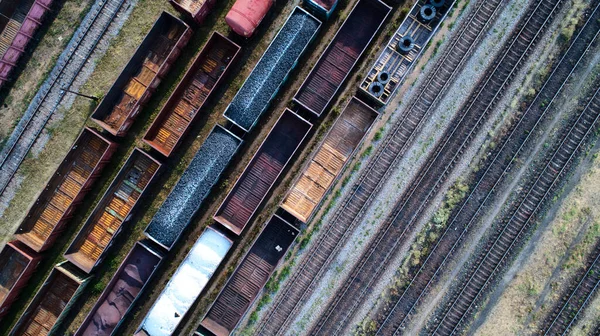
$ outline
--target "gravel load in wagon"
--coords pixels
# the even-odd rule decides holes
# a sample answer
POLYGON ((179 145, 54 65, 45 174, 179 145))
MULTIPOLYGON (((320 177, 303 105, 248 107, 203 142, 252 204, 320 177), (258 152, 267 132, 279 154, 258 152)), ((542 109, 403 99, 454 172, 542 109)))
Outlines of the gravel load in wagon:
POLYGON ((226 118, 246 131, 250 130, 256 123, 261 115, 265 111, 304 51, 319 30, 321 22, 301 8, 296 7, 284 25, 269 46, 224 113, 226 118))
POLYGON ((360 89, 365 93, 375 102, 382 105, 387 104, 394 93, 414 67, 431 39, 437 31, 450 9, 454 6, 454 1, 437 1, 421 0, 416 2, 397 30, 384 48, 360 85, 360 89))
POLYGON ((379 0, 360 0, 355 6, 330 43, 292 100, 317 116, 322 114, 340 88, 360 57, 376 34, 391 10, 389 6, 379 0))
POLYGON ((31 39, 33 39, 38 29, 42 24, 47 12, 51 10, 52 0, 7 0, 0 3, 0 87, 9 80, 13 70, 18 64, 20 57, 27 51, 27 47, 31 39))
POLYGON ((116 335, 119 327, 145 288, 146 285, 154 275, 156 269, 162 260, 162 255, 142 242, 137 242, 126 257, 86 318, 74 336, 111 336, 116 335))
POLYGON ((189 309, 197 299, 218 267, 225 257, 231 246, 232 242, 217 230, 211 227, 207 227, 173 275, 145 317, 135 335, 164 336, 173 335, 189 309))
POLYGON ((41 256, 20 241, 11 241, 6 244, 0 253, 0 319, 7 313, 11 305, 17 298, 22 289, 27 283, 40 261, 41 256))
POLYGON ((38 252, 46 250, 53 244, 57 237, 64 229, 65 224, 72 216, 76 206, 81 202, 95 180, 116 149, 116 144, 106 139, 90 128, 85 128, 79 136, 31 208, 16 232, 16 238, 38 252))
POLYGON ((215 214, 214 219, 238 235, 242 232, 268 193, 287 164, 301 144, 313 125, 290 110, 286 109, 275 124, 238 180, 215 214))
POLYGON ((218 86, 232 64, 234 64, 241 48, 230 40, 217 32, 213 32, 211 37, 199 53, 195 60, 146 133, 143 140, 153 148, 165 156, 170 156, 200 114, 200 111, 210 96, 218 86))
POLYGON ((252 303, 256 298, 300 231, 281 218, 275 214, 258 237, 209 310, 200 325, 218 336, 230 335, 241 320, 252 303))
POLYGON ((135 148, 117 175, 111 183, 108 189, 91 214, 65 253, 64 257, 85 272, 89 273, 101 262, 112 243, 127 221, 131 218, 140 198, 144 195, 145 190, 155 178, 162 165, 141 149, 135 148))
POLYGON ((333 125, 321 143, 314 151, 308 163, 302 170, 282 203, 281 207, 301 221, 306 223, 311 217, 317 207, 321 202, 370 129, 377 117, 378 113, 356 97, 353 97, 333 125))
POLYGON ((153 26, 96 109, 92 115, 92 119, 110 133, 116 136, 124 136, 131 126, 142 108, 148 101, 172 65, 178 58, 182 49, 188 42, 192 32, 188 25, 179 19, 164 11, 155 22, 153 26))
POLYGON ((46 280, 38 291, 29 305, 19 319, 10 333, 11 336, 46 336, 55 333, 79 296, 86 286, 91 277, 83 274, 78 268, 65 261, 55 266, 46 280))
POLYGON ((151 221, 145 231, 145 235, 167 249, 170 249, 187 226, 205 198, 216 183, 240 145, 242 140, 221 126, 217 125, 208 136, 171 192, 151 221))

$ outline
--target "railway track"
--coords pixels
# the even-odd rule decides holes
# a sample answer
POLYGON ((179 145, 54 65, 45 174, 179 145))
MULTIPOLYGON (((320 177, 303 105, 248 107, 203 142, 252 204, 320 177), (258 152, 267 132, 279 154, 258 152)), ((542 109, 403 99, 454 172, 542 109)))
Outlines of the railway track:
POLYGON ((493 279, 493 275, 497 273, 513 247, 526 231, 535 215, 573 159, 584 141, 590 133, 600 114, 600 89, 598 87, 584 109, 555 149, 541 172, 535 176, 535 181, 529 186, 523 189, 525 194, 518 203, 508 215, 502 228, 492 238, 482 257, 479 257, 474 266, 468 271, 467 280, 458 289, 450 304, 436 324, 433 334, 438 335, 450 335, 455 333, 489 282, 493 279))
POLYGON ((275 335, 282 333, 287 327, 295 314, 311 292, 316 281, 327 266, 336 255, 355 225, 360 219, 375 195, 379 192, 393 168, 412 143, 417 131, 433 108, 437 104, 452 81, 489 27, 504 0, 480 0, 468 17, 460 26, 457 33, 451 40, 444 54, 419 90, 419 94, 411 103, 374 155, 354 186, 349 196, 344 198, 331 221, 325 223, 317 239, 287 283, 275 300, 273 307, 259 323, 257 328, 258 334, 275 335))
POLYGON ((51 72, 49 77, 36 95, 25 114, 11 135, 0 156, 0 196, 3 194, 20 165, 44 128, 50 118, 60 105, 66 93, 61 89, 70 87, 86 64, 88 60, 126 0, 98 0, 92 7, 51 72))
POLYGON ((544 330, 544 335, 566 335, 588 303, 597 292, 600 285, 600 244, 595 250, 595 258, 581 279, 570 293, 569 297, 559 308, 544 330))
POLYGON ((477 220, 487 205, 492 202, 494 192, 512 168, 516 158, 521 155, 532 134, 536 134, 538 127, 557 97, 562 91, 565 85, 588 52, 593 42, 597 40, 600 30, 600 22, 591 20, 600 16, 600 11, 597 6, 591 14, 585 25, 574 38, 572 43, 555 66, 552 72, 527 109, 519 118, 509 134, 497 148, 493 157, 488 161, 465 200, 450 219, 449 224, 430 252, 421 266, 400 294, 392 308, 381 313, 385 316, 377 331, 376 335, 396 335, 401 333, 408 319, 414 311, 423 296, 430 287, 450 257, 458 247, 470 228, 477 220))
POLYGON ((487 120, 487 116, 509 86, 509 82, 516 74, 546 27, 560 7, 561 0, 546 0, 533 3, 510 36, 504 48, 495 58, 483 77, 453 120, 441 140, 420 170, 419 174, 410 184, 409 189, 405 192, 382 228, 377 232, 376 236, 340 288, 310 334, 334 335, 342 332, 368 292, 385 269, 389 261, 395 254, 399 245, 404 241, 405 234, 411 230, 437 192, 478 133, 479 128, 487 120))

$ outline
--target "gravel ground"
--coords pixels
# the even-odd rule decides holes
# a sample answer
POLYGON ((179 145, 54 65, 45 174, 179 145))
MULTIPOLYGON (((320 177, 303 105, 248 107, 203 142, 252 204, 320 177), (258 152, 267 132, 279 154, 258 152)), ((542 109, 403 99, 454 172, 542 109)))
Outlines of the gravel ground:
POLYGON ((207 138, 167 198, 152 219, 145 232, 150 236, 168 248, 172 247, 181 233, 187 226, 205 198, 215 184, 237 150, 242 141, 217 126, 207 138))
MULTIPOLYGON (((432 149, 443 133, 456 109, 460 107, 472 88, 474 78, 478 78, 491 60, 490 56, 497 52, 506 34, 518 20, 522 9, 528 1, 524 0, 511 2, 504 10, 480 46, 473 55, 461 74, 455 81, 442 101, 428 119, 427 124, 420 130, 413 146, 401 161, 396 170, 389 178, 393 182, 386 185, 375 199, 366 215, 328 270, 317 288, 294 322, 293 334, 300 334, 307 329, 309 321, 314 321, 319 315, 324 305, 324 299, 332 295, 339 284, 347 275, 361 254, 363 248, 377 230, 399 197, 416 173, 411 167, 419 166, 425 161, 427 153, 432 149)), ((428 219, 435 209, 442 201, 445 189, 452 184, 458 173, 468 168, 470 159, 475 156, 479 145, 483 143, 487 135, 487 131, 493 128, 493 116, 480 132, 480 136, 474 140, 470 151, 465 153, 464 158, 456 167, 454 175, 450 177, 444 188, 438 192, 438 196, 430 205, 430 209, 422 217, 428 219)), ((372 294, 357 313, 352 325, 360 321, 369 310, 387 285, 385 280, 372 289, 372 294)), ((391 279, 396 267, 402 260, 402 252, 397 259, 391 262, 392 266, 387 270, 381 279, 391 279)), ((401 104, 395 111, 390 119, 391 123, 396 121, 405 105, 401 104)), ((431 66, 443 52, 443 49, 436 57, 429 59, 425 71, 429 70, 431 66)), ((415 88, 410 88, 403 97, 405 102, 409 100, 415 88)), ((399 97, 388 105, 388 110, 394 107, 399 97)), ((420 222, 414 232, 418 232, 424 221, 420 222)), ((412 241, 414 234, 406 241, 412 241)), ((416 87, 421 83, 417 82, 416 87)), ((507 96, 511 96, 510 91, 507 96)))
POLYGON ((320 26, 320 22, 300 11, 296 11, 290 17, 286 24, 282 28, 266 51, 263 56, 231 102, 224 114, 246 130, 251 129, 262 113, 268 106, 274 94, 275 95, 309 42, 320 26))

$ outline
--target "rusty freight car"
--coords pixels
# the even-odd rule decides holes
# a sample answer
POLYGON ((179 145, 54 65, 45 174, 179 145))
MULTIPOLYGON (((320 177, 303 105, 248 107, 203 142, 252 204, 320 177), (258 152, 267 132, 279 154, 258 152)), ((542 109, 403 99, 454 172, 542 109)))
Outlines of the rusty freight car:
POLYGON ((10 333, 11 336, 45 336, 55 333, 62 321, 69 311, 91 278, 87 276, 68 262, 62 262, 54 267, 50 274, 43 284, 10 333))
POLYGON ((174 8, 180 12, 191 17, 196 23, 201 24, 214 6, 216 0, 168 0, 174 8))
POLYGON ((192 65, 179 84, 146 133, 143 139, 146 143, 166 157, 170 156, 190 127, 198 117, 201 109, 214 90, 219 84, 229 68, 237 58, 240 47, 227 38, 217 32, 213 32, 211 37, 195 59, 192 65))
POLYGON ((105 96, 92 115, 92 119, 107 131, 116 136, 124 136, 134 121, 139 112, 148 101, 160 83, 180 54, 182 49, 190 39, 192 32, 188 25, 179 19, 164 11, 156 21, 153 26, 105 96))
POLYGON ((106 253, 123 226, 131 217, 139 200, 143 195, 147 187, 154 179, 159 171, 161 164, 141 149, 135 148, 117 175, 100 201, 97 205, 72 243, 65 253, 65 258, 85 272, 90 273, 103 259, 106 253))
POLYGON ((260 292, 284 255, 300 231, 275 214, 253 244, 218 296, 200 325, 217 336, 223 336, 230 335, 260 292))
POLYGON ((310 42, 311 42, 321 26, 321 22, 300 7, 296 7, 288 18, 250 74, 225 111, 223 116, 247 132, 253 127, 264 112, 283 84, 310 42))
POLYGON ((323 113, 377 32, 392 9, 380 0, 359 0, 326 49, 292 100, 318 117, 323 113))
POLYGON ((276 0, 237 0, 225 17, 226 22, 235 33, 247 38, 251 37, 258 26, 264 18, 276 0))
POLYGON ((41 193, 18 228, 16 234, 16 238, 24 243, 34 250, 40 252, 49 248, 64 229, 64 225, 71 218, 76 207, 82 200, 115 150, 117 145, 106 139, 90 128, 85 128, 73 145, 70 150, 41 193))
POLYGON ((103 336, 116 335, 119 327, 153 276, 163 257, 161 253, 153 249, 141 241, 136 243, 126 257, 84 321, 75 334, 75 336, 103 336))
POLYGON ((217 124, 206 139, 177 183, 152 219, 144 232, 147 237, 168 250, 172 248, 199 208, 205 198, 218 180, 221 174, 237 151, 242 142, 240 138, 217 124))
POLYGON ((291 158, 299 147, 313 125, 290 110, 286 109, 273 127, 240 177, 215 214, 214 219, 238 235, 242 232, 262 202, 291 158))
POLYGON ((454 0, 419 0, 415 4, 398 29, 389 41, 360 85, 360 90, 375 102, 382 105, 386 104, 405 78, 412 70, 427 45, 454 4, 454 0))
POLYGON ((177 328, 189 309, 197 299, 225 257, 231 247, 232 243, 226 236, 213 227, 207 227, 173 275, 147 314, 136 332, 135 336, 151 336, 174 335, 177 328))
POLYGON ((299 175, 281 205, 282 208, 301 221, 306 223, 322 200, 372 126, 379 113, 354 96, 337 119, 334 124, 299 175))
POLYGON ((50 9, 53 0, 8 0, 0 2, 0 83, 0 87, 9 80, 11 72, 16 66, 19 59, 26 50, 28 43, 34 36, 37 30, 42 24, 44 16, 50 9))
POLYGON ((27 283, 39 263, 41 256, 19 241, 11 241, 6 244, 0 253, 0 319, 7 313, 11 305, 17 298, 22 289, 27 283))

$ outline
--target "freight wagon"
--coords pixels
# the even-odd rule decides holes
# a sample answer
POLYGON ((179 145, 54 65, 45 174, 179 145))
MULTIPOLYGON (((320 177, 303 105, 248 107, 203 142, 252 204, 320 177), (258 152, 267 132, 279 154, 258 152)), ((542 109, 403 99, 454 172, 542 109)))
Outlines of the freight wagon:
POLYGON ((139 148, 135 148, 101 199, 70 246, 65 253, 65 258, 88 274, 102 261, 115 238, 132 215, 139 200, 143 195, 147 187, 154 179, 159 171, 161 164, 139 148))
POLYGON ((226 22, 235 33, 244 37, 248 38, 253 35, 254 32, 264 18, 275 1, 276 0, 237 0, 225 17, 226 22))
POLYGON ((133 306, 136 300, 140 297, 146 286, 153 276, 163 257, 160 252, 156 251, 145 244, 141 242, 136 242, 132 249, 125 258, 113 277, 80 327, 75 334, 75 336, 102 336, 116 335, 118 329, 133 306))
POLYGON ((217 230, 211 227, 207 227, 173 275, 147 314, 136 332, 135 336, 150 336, 173 335, 189 309, 197 299, 228 252, 232 244, 231 240, 217 230))
POLYGON ((160 83, 180 54, 182 49, 190 39, 192 32, 188 25, 179 19, 164 11, 156 21, 153 26, 92 115, 92 119, 107 131, 116 136, 124 136, 143 107, 148 101, 160 83))
POLYGON ((306 165, 282 202, 281 207, 299 220, 306 223, 312 216, 315 210, 327 193, 372 126, 377 117, 378 113, 356 97, 353 97, 333 125, 306 165))
POLYGON ((170 156, 187 132, 190 126, 197 118, 201 109, 211 94, 218 86, 230 67, 237 59, 241 47, 217 32, 213 32, 211 37, 196 58, 192 65, 179 84, 146 133, 143 139, 146 143, 166 157, 170 156))
POLYGON ((31 207, 27 215, 17 230, 15 237, 37 252, 47 250, 54 242, 58 236, 64 229, 65 224, 72 216, 77 205, 82 202, 84 197, 116 149, 117 144, 106 139, 90 128, 85 128, 76 141, 35 202, 31 207))
POLYGON ((294 97, 293 101, 319 117, 325 110, 379 29, 392 9, 380 0, 359 0, 326 49, 294 97))
POLYGON ((0 87, 10 79, 10 75, 22 54, 26 51, 27 45, 43 22, 44 16, 50 9, 53 0, 7 0, 0 3, 0 87))
POLYGON ((306 6, 317 12, 319 16, 323 17, 328 18, 335 9, 337 5, 338 1, 336 0, 304 0, 306 6))
POLYGON ((67 314, 88 283, 90 278, 68 262, 62 262, 54 267, 50 274, 34 297, 32 301, 21 316, 15 326, 10 333, 11 336, 43 336, 54 334, 67 314))
POLYGON ((286 109, 275 124, 238 180, 215 214, 214 219, 238 235, 242 232, 266 196, 289 161, 299 147, 313 125, 290 110, 286 109))
POLYGON ((6 244, 0 253, 0 319, 6 315, 11 305, 17 298, 22 289, 27 283, 39 263, 41 258, 39 254, 32 250, 20 241, 11 241, 6 244))
POLYGON ((203 201, 217 181, 242 143, 241 139, 221 126, 217 124, 208 136, 175 186, 153 218, 144 232, 147 237, 168 250, 172 248, 199 208, 203 201))
POLYGON ((216 0, 168 0, 174 8, 180 12, 191 17, 197 24, 202 24, 204 20, 215 4, 216 0))
POLYGON ((298 60, 318 31, 321 25, 320 21, 300 7, 296 7, 286 21, 250 74, 223 114, 227 119, 247 132, 254 126, 286 80, 290 72, 296 65, 298 60))
POLYGON ((230 335, 242 319, 250 306, 257 297, 271 275, 299 233, 297 229, 275 214, 261 233, 228 281, 218 296, 201 323, 202 326, 217 336, 230 335))
POLYGON ((454 4, 454 0, 419 0, 415 4, 398 29, 387 44, 361 84, 360 89, 373 101, 381 105, 387 104, 389 100, 406 77, 410 73, 434 34, 454 4))

